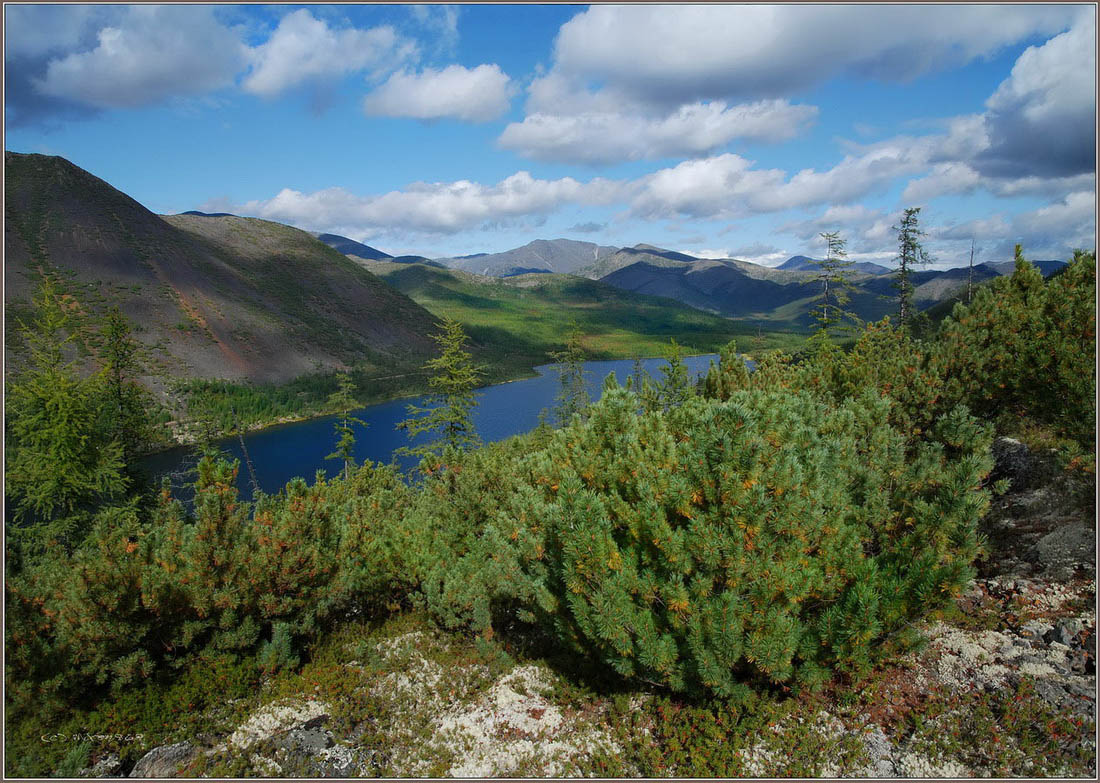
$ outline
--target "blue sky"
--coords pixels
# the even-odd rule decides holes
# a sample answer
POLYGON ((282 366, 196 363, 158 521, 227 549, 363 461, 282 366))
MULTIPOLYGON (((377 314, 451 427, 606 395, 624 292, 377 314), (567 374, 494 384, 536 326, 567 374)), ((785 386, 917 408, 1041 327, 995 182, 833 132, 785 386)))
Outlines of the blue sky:
POLYGON ((889 262, 897 246, 892 228, 903 208, 919 205, 928 248, 940 267, 966 264, 973 238, 980 260, 1006 260, 1020 241, 1031 258, 1066 258, 1075 247, 1095 248, 1095 5, 763 6, 397 5, 5 6, 6 149, 65 156, 161 214, 200 209, 251 215, 348 236, 394 254, 414 253, 435 257, 506 250, 539 238, 563 237, 613 245, 654 244, 683 252, 777 264, 794 254, 821 254, 820 232, 840 230, 854 259, 889 262))

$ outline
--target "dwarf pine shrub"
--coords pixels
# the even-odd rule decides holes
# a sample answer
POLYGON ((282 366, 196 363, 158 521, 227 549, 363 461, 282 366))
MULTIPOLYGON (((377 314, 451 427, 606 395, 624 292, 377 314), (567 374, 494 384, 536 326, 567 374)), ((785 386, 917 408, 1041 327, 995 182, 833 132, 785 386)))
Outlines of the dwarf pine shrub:
POLYGON ((294 651, 293 637, 290 626, 284 622, 276 622, 272 628, 271 640, 261 645, 258 657, 258 663, 263 670, 268 673, 274 673, 282 669, 298 667, 299 657, 294 651))
POLYGON ((1057 431, 1091 449, 1095 433, 1095 255, 1078 252, 1067 267, 1050 280, 1045 282, 1037 269, 1023 259, 1018 247, 1015 273, 978 289, 970 306, 959 305, 944 323, 933 350, 942 370, 945 397, 966 402, 977 414, 992 418, 1028 417, 1054 427, 1057 431))
POLYGON ((405 542, 405 560, 429 609, 437 620, 446 628, 474 627, 487 636, 491 635, 494 611, 514 600, 521 587, 510 528, 493 525, 520 480, 516 468, 528 448, 546 438, 546 431, 526 435, 471 452, 445 451, 446 464, 431 472, 408 508, 399 529, 405 542))
MULTIPOLYGON (((968 580, 977 545, 974 526, 987 501, 979 484, 991 466, 987 455, 990 434, 960 409, 942 421, 935 437, 915 447, 889 423, 890 400, 869 394, 832 407, 806 393, 736 391, 723 404, 696 398, 666 412, 637 413, 639 400, 627 390, 609 389, 585 421, 555 432, 547 445, 517 465, 521 480, 456 568, 461 572, 506 575, 523 614, 581 653, 596 657, 620 674, 686 690, 733 696, 767 683, 818 684, 836 670, 865 671, 877 655, 906 641, 907 623, 944 604, 968 580)), ((475 626, 487 619, 483 611, 466 613, 475 626)))
POLYGON ((81 546, 71 555, 58 546, 6 579, 9 618, 7 625, 9 704, 22 710, 49 703, 56 707, 93 690, 131 687, 158 671, 183 667, 199 653, 248 654, 263 644, 263 665, 277 668, 292 665, 297 655, 294 643, 316 638, 325 628, 357 611, 383 608, 412 589, 397 527, 409 490, 391 469, 364 465, 347 480, 326 481, 321 474, 312 486, 297 478, 276 496, 263 496, 255 505, 240 502, 236 491, 237 464, 205 458, 199 463, 193 517, 164 492, 154 510, 142 513, 135 507, 110 508, 100 512, 81 546))
POLYGON ((712 361, 702 384, 702 395, 710 399, 727 400, 733 392, 750 387, 750 373, 744 361, 737 353, 735 341, 731 341, 720 351, 720 362, 716 365, 712 361))

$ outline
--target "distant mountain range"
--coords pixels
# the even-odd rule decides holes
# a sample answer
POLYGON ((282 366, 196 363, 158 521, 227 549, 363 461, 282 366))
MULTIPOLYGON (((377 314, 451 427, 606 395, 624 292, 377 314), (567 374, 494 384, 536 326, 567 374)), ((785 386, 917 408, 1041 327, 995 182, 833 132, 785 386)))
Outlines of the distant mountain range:
MULTIPOLYGON (((817 271, 819 267, 817 265, 819 261, 802 255, 795 255, 776 268, 785 270, 802 271, 817 271)), ((853 271, 873 275, 888 274, 895 270, 870 262, 854 262, 848 268, 853 271)))
MULTIPOLYGON (((574 322, 581 329, 587 355, 592 358, 613 358, 625 355, 657 356, 666 351, 670 337, 692 352, 715 352, 731 339, 753 333, 753 329, 721 317, 695 309, 667 297, 649 297, 578 276, 543 272, 497 277, 417 264, 396 264, 391 261, 367 261, 366 267, 385 281, 440 316, 452 316, 464 324, 472 337, 493 349, 500 362, 510 362, 525 368, 548 362, 551 351, 558 350, 574 322)), ((769 334, 766 342, 770 345, 790 345, 798 336, 769 334)))
POLYGON ((204 217, 237 217, 235 214, 223 212, 212 213, 208 213, 195 210, 189 210, 180 214, 186 215, 190 215, 204 217))
MULTIPOLYGON (((646 244, 620 248, 567 239, 539 240, 509 251, 434 259, 433 265, 499 278, 541 272, 573 275, 598 280, 625 291, 675 299, 690 306, 727 317, 768 321, 781 328, 803 328, 812 324, 810 313, 822 288, 813 278, 819 271, 814 259, 799 254, 774 268, 738 259, 704 259, 646 244)), ((851 309, 865 320, 875 320, 895 311, 894 270, 871 262, 855 262, 849 269, 852 274, 851 309)), ((913 272, 916 304, 926 309, 957 294, 966 285, 969 273, 967 267, 945 270, 919 270, 913 272)), ((1012 273, 1014 261, 975 264, 974 281, 980 282, 1012 273)), ((359 257, 386 258, 382 252, 337 236, 323 235, 322 239, 338 249, 355 244, 360 248, 359 257)), ((1038 261, 1033 263, 1047 276, 1066 264, 1059 261, 1038 261)))
POLYGON ((370 261, 384 260, 396 263, 422 263, 442 268, 443 265, 426 257, 414 255, 393 256, 375 248, 343 236, 329 233, 314 233, 318 240, 341 253, 354 259, 360 259, 370 261))
MULTIPOLYGON (((813 271, 763 267, 742 261, 701 259, 691 262, 635 263, 604 276, 601 280, 623 289, 658 296, 670 296, 697 308, 734 318, 766 321, 777 327, 806 327, 812 324, 811 312, 821 291, 821 283, 815 280, 813 271)), ((877 320, 896 311, 895 275, 888 270, 882 273, 860 272, 852 276, 849 308, 865 321, 877 320)), ((958 295, 965 289, 969 275, 967 267, 945 270, 920 270, 913 272, 914 299, 918 308, 925 309, 958 295)), ((972 274, 975 284, 1012 272, 1014 264, 976 264, 972 274)), ((1043 264, 1052 271, 1065 264, 1043 264)))
MULTIPOLYGON (((1067 262, 1058 260, 1030 260, 1030 263, 1037 267, 1044 277, 1048 277, 1063 267, 1067 265, 1067 262)), ((1014 272, 1015 265, 1015 261, 1004 261, 1000 262, 985 263, 999 274, 1004 275, 1010 275, 1014 272)))
POLYGON ((369 260, 380 260, 393 258, 393 256, 371 247, 343 236, 327 233, 314 234, 321 241, 341 253, 369 260))

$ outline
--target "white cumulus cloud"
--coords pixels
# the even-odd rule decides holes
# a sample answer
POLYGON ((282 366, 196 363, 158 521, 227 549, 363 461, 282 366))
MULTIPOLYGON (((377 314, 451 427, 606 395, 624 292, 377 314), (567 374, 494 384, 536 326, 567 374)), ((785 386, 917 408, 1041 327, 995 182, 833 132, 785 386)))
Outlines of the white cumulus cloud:
POLYGON ((61 53, 71 53, 84 47, 90 33, 93 40, 95 31, 105 26, 116 24, 123 15, 124 9, 114 6, 29 4, 25 5, 12 4, 4 7, 4 19, 7 34, 5 38, 5 54, 7 60, 36 57, 61 53))
POLYGON ((960 66, 1035 35, 1060 33, 1088 13, 1074 6, 892 5, 593 5, 563 24, 556 39, 551 67, 529 84, 525 121, 510 125, 498 140, 501 146, 533 158, 566 162, 603 163, 677 155, 713 154, 736 139, 785 141, 797 135, 812 117, 813 107, 791 106, 790 97, 836 76, 904 82, 936 70, 960 66))
POLYGON ((217 21, 209 7, 191 6, 132 6, 116 21, 98 30, 96 47, 51 59, 42 77, 32 80, 41 94, 99 108, 127 108, 150 104, 172 96, 202 94, 230 85, 244 63, 246 49, 234 33, 217 21))
POLYGON ((284 16, 268 41, 250 50, 251 70, 241 85, 246 91, 269 97, 304 83, 337 78, 349 73, 381 68, 387 71, 418 56, 416 43, 399 35, 393 27, 387 25, 366 29, 349 28, 336 30, 323 20, 315 18, 308 9, 300 9, 284 16))
POLYGON ((386 82, 365 97, 363 104, 364 111, 369 115, 408 117, 428 120, 448 117, 473 122, 482 122, 494 119, 506 112, 515 89, 509 77, 496 64, 483 64, 471 69, 458 65, 450 65, 440 70, 427 68, 418 73, 403 71, 392 74, 386 82))
POLYGON ((1053 203, 1039 209, 1019 215, 1013 221, 1015 228, 1022 234, 1045 238, 1062 237, 1071 244, 1080 247, 1094 247, 1095 237, 1096 195, 1093 190, 1068 194, 1062 201, 1053 203))
POLYGON ((464 180, 447 183, 414 183, 401 190, 374 196, 359 196, 341 188, 329 188, 309 194, 286 188, 271 199, 250 201, 234 207, 230 211, 275 220, 314 230, 369 235, 378 231, 400 230, 424 233, 449 234, 505 219, 547 214, 567 204, 607 204, 619 199, 623 184, 608 180, 596 179, 583 183, 569 177, 553 180, 536 179, 527 172, 520 171, 491 186, 464 180))
POLYGON ((687 161, 670 168, 662 169, 640 180, 641 191, 635 198, 632 206, 634 213, 641 216, 730 217, 776 212, 822 204, 846 204, 887 186, 898 177, 920 171, 927 165, 928 149, 922 144, 884 143, 867 148, 862 154, 845 156, 837 165, 821 171, 806 168, 790 176, 780 169, 753 169, 751 162, 738 155, 730 153, 687 161))
POLYGON ((986 102, 986 112, 952 118, 944 135, 926 137, 919 142, 933 165, 925 175, 908 183, 902 198, 912 201, 927 201, 939 195, 969 193, 980 187, 997 196, 1053 195, 1077 192, 1095 185, 1095 45, 1094 9, 1088 8, 1088 14, 1071 29, 1040 45, 1027 48, 1018 58, 1009 77, 1004 80, 986 102))
MULTIPOLYGON (((987 218, 976 219, 953 225, 941 227, 932 226, 929 230, 929 237, 941 240, 950 240, 983 242, 996 237, 1006 237, 1011 235, 1012 228, 1003 215, 997 214, 987 218)), ((976 251, 976 257, 981 254, 976 251)))
POLYGON ((753 211, 750 204, 760 193, 774 191, 782 186, 785 173, 777 169, 753 170, 751 161, 735 154, 727 153, 716 157, 685 161, 673 167, 659 170, 640 179, 641 190, 633 200, 632 211, 637 215, 648 217, 672 217, 676 216, 697 217, 740 216, 753 211))
POLYGON ((775 142, 788 140, 798 135, 818 114, 818 107, 792 104, 781 99, 729 106, 723 101, 686 104, 669 113, 651 116, 613 111, 592 111, 579 114, 529 114, 522 122, 509 124, 498 139, 499 146, 535 159, 594 164, 633 160, 708 154, 736 139, 775 142))
POLYGON ((947 194, 958 194, 971 192, 981 184, 981 175, 967 164, 958 162, 936 164, 928 175, 909 182, 902 194, 902 199, 911 203, 925 203, 933 198, 947 194))
POLYGON ((888 215, 881 210, 869 208, 861 204, 830 206, 820 216, 802 220, 792 220, 777 226, 777 232, 791 234, 805 242, 816 241, 821 233, 838 230, 845 237, 860 236, 866 238, 869 233, 880 239, 885 238, 883 231, 893 224, 895 216, 888 215))
POLYGON ((554 71, 585 82, 599 81, 609 88, 669 106, 708 97, 785 97, 839 74, 878 79, 907 80, 933 70, 960 65, 1036 34, 1054 34, 1067 28, 1082 10, 1071 6, 895 5, 596 5, 563 24, 555 43, 554 71))
POLYGON ((995 176, 1024 176, 1037 173, 1047 176, 1067 176, 1095 170, 1096 50, 1095 7, 1087 9, 1092 18, 1038 46, 1029 47, 1017 60, 1010 75, 987 101, 987 112, 984 118, 989 145, 976 159, 978 169, 995 176))
POLYGON ((443 53, 453 53, 459 39, 458 22, 461 6, 449 4, 438 4, 436 5, 412 5, 407 7, 414 20, 420 25, 435 36, 437 48, 443 53))

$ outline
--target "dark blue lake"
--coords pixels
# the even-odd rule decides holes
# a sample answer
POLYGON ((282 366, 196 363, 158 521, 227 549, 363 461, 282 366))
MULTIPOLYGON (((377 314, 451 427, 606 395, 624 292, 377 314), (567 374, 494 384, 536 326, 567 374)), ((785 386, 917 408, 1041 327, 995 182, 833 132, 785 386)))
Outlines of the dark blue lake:
MULTIPOLYGON (((245 434, 243 439, 262 490, 270 494, 277 492, 291 479, 300 476, 312 483, 318 469, 334 476, 341 467, 338 461, 325 458, 334 451, 336 438, 334 431, 335 415, 277 426, 245 434)), ((473 418, 478 433, 484 442, 493 442, 532 430, 537 426, 540 412, 553 410, 561 386, 556 365, 536 366, 537 377, 481 388, 473 418)), ((396 449, 410 444, 410 438, 395 426, 408 417, 407 405, 424 403, 424 397, 401 399, 369 406, 354 413, 368 425, 356 427, 355 457, 357 461, 390 462, 396 449)), ((197 458, 189 447, 180 447, 149 456, 143 464, 155 476, 172 475, 175 497, 185 498, 191 494, 182 487, 195 479, 192 472, 197 458)), ((633 360, 585 362, 589 392, 592 399, 598 399, 605 377, 613 371, 621 385, 634 370, 633 360)), ((241 462, 237 486, 243 497, 251 497, 251 485, 239 438, 234 436, 217 442, 219 449, 241 462)), ((684 362, 693 377, 705 373, 712 359, 717 361, 717 354, 685 357, 684 362)), ((645 371, 653 378, 663 377, 659 369, 667 364, 663 359, 647 359, 642 361, 645 371)), ((400 457, 397 463, 407 470, 417 464, 413 458, 400 457)), ((425 434, 412 441, 413 445, 432 440, 425 434)))

